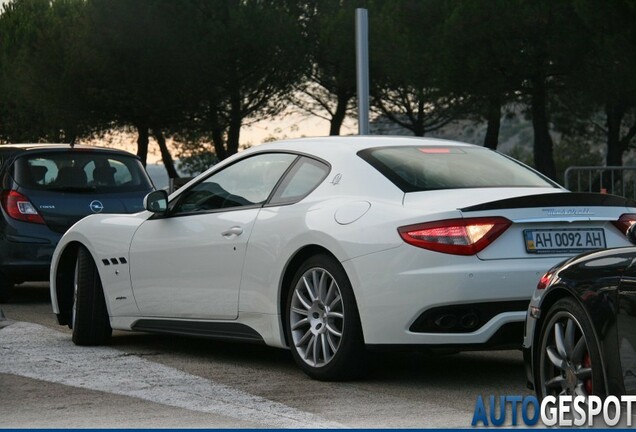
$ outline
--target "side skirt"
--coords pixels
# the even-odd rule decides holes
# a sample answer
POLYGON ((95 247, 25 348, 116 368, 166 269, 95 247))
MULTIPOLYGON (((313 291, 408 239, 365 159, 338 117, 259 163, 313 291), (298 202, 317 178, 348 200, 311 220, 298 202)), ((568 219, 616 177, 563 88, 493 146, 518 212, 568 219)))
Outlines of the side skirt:
POLYGON ((244 342, 263 344, 265 343, 261 335, 251 328, 246 325, 238 323, 230 323, 187 321, 152 319, 142 319, 135 322, 131 327, 132 330, 137 331, 195 337, 206 338, 220 340, 244 342))

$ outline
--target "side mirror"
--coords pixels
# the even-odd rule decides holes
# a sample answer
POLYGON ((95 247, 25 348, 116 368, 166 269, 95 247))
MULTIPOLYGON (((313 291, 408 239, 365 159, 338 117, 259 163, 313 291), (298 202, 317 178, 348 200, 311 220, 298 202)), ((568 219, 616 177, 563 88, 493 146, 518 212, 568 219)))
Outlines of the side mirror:
POLYGON ((151 212, 156 213, 166 213, 168 206, 168 193, 164 190, 156 190, 146 195, 143 202, 145 209, 151 212))
POLYGON ((626 233, 627 238, 632 244, 636 245, 636 224, 632 224, 628 229, 626 233))

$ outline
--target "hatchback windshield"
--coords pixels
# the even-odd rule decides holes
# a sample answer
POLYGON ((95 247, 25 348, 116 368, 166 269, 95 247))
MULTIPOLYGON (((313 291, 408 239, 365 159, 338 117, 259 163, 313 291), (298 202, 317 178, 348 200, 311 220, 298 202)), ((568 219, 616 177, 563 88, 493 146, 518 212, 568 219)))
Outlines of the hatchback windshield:
POLYGON ((411 146, 407 147, 386 147, 366 149, 357 154, 377 169, 404 192, 412 192, 447 189, 502 187, 556 187, 555 184, 515 161, 493 151, 477 147, 431 146, 411 146))
POLYGON ((16 182, 24 187, 35 189, 57 191, 103 193, 144 191, 152 187, 148 178, 140 162, 135 158, 117 154, 84 151, 80 152, 69 151, 65 152, 36 153, 23 156, 17 159, 14 165, 13 175, 16 182))

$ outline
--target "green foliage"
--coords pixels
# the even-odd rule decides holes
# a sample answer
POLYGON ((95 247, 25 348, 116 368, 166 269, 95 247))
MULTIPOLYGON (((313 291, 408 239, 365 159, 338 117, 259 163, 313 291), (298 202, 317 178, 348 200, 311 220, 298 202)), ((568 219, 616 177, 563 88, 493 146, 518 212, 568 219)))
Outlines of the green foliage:
POLYGON ((532 152, 525 147, 520 145, 515 145, 507 154, 511 157, 529 166, 534 168, 533 158, 532 156, 532 152))
POLYGON ((85 110, 87 75, 84 67, 87 50, 84 43, 87 30, 82 0, 55 0, 51 2, 42 0, 16 0, 5 6, 0 18, 0 29, 3 36, 0 40, 0 88, 4 96, 0 102, 1 122, 0 127, 0 137, 5 140, 22 141, 37 141, 41 140, 70 141, 80 135, 90 134, 97 124, 85 110))
POLYGON ((404 0, 385 0, 378 3, 377 11, 370 20, 371 30, 370 38, 373 49, 370 55, 371 67, 373 104, 376 112, 418 136, 440 128, 459 116, 462 98, 452 92, 443 91, 441 87, 443 71, 440 67, 439 58, 443 48, 440 38, 444 22, 448 19, 450 10, 446 2, 436 0, 430 1, 404 0))
POLYGON ((556 180, 562 185, 564 184, 564 174, 566 169, 571 166, 603 166, 603 157, 602 153, 598 147, 593 145, 588 141, 574 137, 564 136, 555 146, 555 162, 559 175, 556 180))
POLYGON ((307 114, 326 119, 330 122, 330 135, 338 135, 346 115, 353 115, 356 91, 355 16, 355 8, 366 7, 368 2, 363 0, 321 0, 314 3, 308 3, 304 14, 305 18, 306 45, 309 56, 304 79, 299 84, 297 90, 292 96, 292 102, 307 114))
POLYGON ((611 165, 621 164, 623 154, 633 146, 636 128, 636 5, 632 0, 530 0, 243 0, 13 0, 3 6, 0 15, 0 141, 64 141, 98 135, 117 127, 137 129, 141 155, 151 136, 161 145, 165 161, 171 160, 164 139, 170 136, 182 143, 177 155, 196 168, 211 163, 210 154, 222 159, 238 151, 242 126, 283 113, 291 100, 304 111, 329 120, 334 135, 355 104, 354 10, 359 6, 370 9, 371 88, 375 113, 417 135, 424 135, 456 120, 488 121, 489 146, 496 147, 503 111, 512 106, 532 120, 532 151, 521 147, 512 152, 555 179, 567 164, 598 163, 601 153, 611 165))
POLYGON ((183 47, 188 53, 186 64, 189 71, 184 81, 189 83, 190 104, 186 112, 186 118, 177 135, 198 136, 201 140, 213 141, 216 154, 222 159, 238 151, 240 130, 245 123, 273 116, 286 107, 285 102, 304 70, 307 55, 303 47, 302 28, 297 15, 299 11, 283 2, 260 0, 225 0, 212 3, 205 0, 191 0, 187 2, 179 2, 173 16, 183 23, 179 26, 185 41, 183 47))
POLYGON ((595 111, 604 110, 606 118, 605 122, 597 123, 603 131, 607 146, 606 159, 607 165, 621 165, 623 155, 636 137, 636 82, 633 74, 636 69, 636 59, 633 54, 636 49, 636 29, 633 24, 636 19, 636 4, 630 0, 603 1, 595 0, 579 0, 574 2, 577 17, 584 25, 587 38, 579 42, 586 45, 582 67, 572 73, 571 80, 575 87, 569 100, 564 100, 568 107, 576 106, 580 115, 581 107, 585 107, 594 113, 586 116, 584 112, 580 117, 587 118, 593 117, 595 111))

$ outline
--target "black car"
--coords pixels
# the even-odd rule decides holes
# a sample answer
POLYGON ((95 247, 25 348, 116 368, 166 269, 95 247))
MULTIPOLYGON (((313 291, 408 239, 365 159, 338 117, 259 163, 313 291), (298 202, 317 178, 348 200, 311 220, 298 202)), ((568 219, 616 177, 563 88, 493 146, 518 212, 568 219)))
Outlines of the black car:
MULTIPOLYGON (((551 270, 542 277, 531 301, 528 312, 524 342, 524 355, 529 386, 535 389, 539 398, 563 395, 582 396, 595 395, 599 396, 636 394, 636 247, 623 247, 584 254, 569 260, 551 270)), ((636 239, 633 226, 628 232, 628 236, 633 243, 636 239)))
POLYGON ((92 213, 131 213, 143 210, 143 197, 154 188, 138 157, 127 152, 111 149, 63 144, 0 145, 1 212, 0 223, 0 301, 6 301, 13 284, 29 281, 47 281, 49 277, 49 267, 52 254, 59 239, 69 227, 82 218, 92 213))

